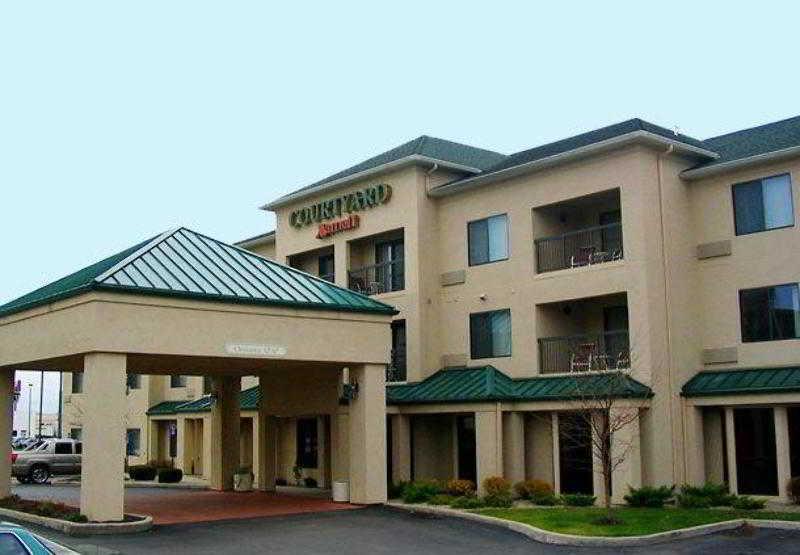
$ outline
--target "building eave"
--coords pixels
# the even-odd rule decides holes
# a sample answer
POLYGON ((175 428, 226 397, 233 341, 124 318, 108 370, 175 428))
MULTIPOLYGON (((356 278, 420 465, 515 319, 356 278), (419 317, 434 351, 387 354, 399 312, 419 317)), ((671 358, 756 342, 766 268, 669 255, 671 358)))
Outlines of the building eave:
POLYGON ((429 193, 431 197, 439 197, 462 192, 486 184, 511 178, 528 173, 539 171, 559 165, 568 163, 636 143, 658 146, 671 147, 678 153, 710 159, 715 159, 719 157, 717 153, 688 144, 681 141, 666 138, 648 131, 639 130, 585 146, 508 168, 495 172, 478 175, 449 183, 432 189, 429 193))
POLYGON ((698 168, 686 170, 680 173, 681 178, 690 181, 717 175, 760 164, 779 161, 788 158, 800 155, 800 145, 760 154, 698 168))
POLYGON ((271 231, 266 233, 244 239, 232 244, 235 246, 246 249, 263 245, 274 244, 275 242, 275 231, 271 231))
POLYGON ((273 211, 279 208, 320 193, 335 190, 356 181, 366 179, 385 172, 399 169, 405 166, 418 164, 425 165, 436 165, 440 168, 474 174, 478 174, 482 171, 477 168, 430 157, 422 155, 415 154, 409 156, 331 181, 323 183, 317 186, 286 195, 277 200, 259 207, 263 210, 273 211))

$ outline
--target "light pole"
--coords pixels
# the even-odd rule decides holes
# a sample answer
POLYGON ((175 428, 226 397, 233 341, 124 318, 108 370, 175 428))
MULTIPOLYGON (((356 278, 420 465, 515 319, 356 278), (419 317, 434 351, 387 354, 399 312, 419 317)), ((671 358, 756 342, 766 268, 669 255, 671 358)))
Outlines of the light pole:
POLYGON ((28 384, 29 390, 28 414, 28 438, 32 437, 31 430, 31 417, 32 395, 32 391, 33 383, 29 382, 28 384))

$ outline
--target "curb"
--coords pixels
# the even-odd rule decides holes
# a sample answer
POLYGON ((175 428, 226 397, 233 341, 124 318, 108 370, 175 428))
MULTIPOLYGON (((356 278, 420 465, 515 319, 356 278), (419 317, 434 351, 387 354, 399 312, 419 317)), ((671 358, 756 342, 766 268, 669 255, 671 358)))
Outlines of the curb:
POLYGON ((50 528, 71 536, 118 534, 125 534, 136 533, 150 530, 153 525, 152 517, 144 515, 128 515, 142 518, 142 520, 133 522, 83 523, 77 523, 8 509, 0 508, 0 516, 11 518, 18 521, 50 528))
POLYGON ((800 522, 768 520, 755 520, 737 519, 641 536, 611 537, 579 536, 548 531, 527 524, 448 508, 420 505, 410 505, 393 502, 388 502, 387 507, 408 512, 459 518, 511 530, 540 543, 581 547, 638 546, 647 546, 674 540, 702 536, 724 531, 737 529, 745 525, 761 528, 768 528, 786 530, 800 530, 800 522))
MULTIPOLYGON (((174 489, 197 490, 209 490, 210 486, 203 484, 192 484, 170 483, 164 483, 141 481, 127 481, 123 484, 125 488, 151 488, 174 489)), ((51 482, 49 485, 61 487, 63 486, 70 487, 81 487, 81 482, 51 482)))

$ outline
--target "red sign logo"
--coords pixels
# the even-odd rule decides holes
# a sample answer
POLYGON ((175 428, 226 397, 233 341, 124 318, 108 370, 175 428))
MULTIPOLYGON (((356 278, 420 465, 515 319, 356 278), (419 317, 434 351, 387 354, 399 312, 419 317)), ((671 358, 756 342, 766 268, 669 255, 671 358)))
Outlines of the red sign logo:
POLYGON ((351 215, 344 219, 328 223, 321 223, 318 229, 317 238, 322 239, 341 232, 358 228, 360 225, 360 217, 357 215, 351 215))

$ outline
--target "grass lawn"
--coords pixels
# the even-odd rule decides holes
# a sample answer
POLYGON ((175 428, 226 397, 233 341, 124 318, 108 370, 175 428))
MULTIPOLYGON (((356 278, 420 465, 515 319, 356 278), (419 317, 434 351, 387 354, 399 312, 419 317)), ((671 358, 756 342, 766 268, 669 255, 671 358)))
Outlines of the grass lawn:
POLYGON ((593 520, 603 516, 606 510, 600 508, 564 508, 542 509, 528 508, 512 509, 485 509, 474 511, 480 514, 524 523, 543 529, 566 534, 590 536, 631 536, 644 535, 724 521, 739 518, 785 520, 800 521, 800 513, 757 511, 742 511, 715 509, 688 509, 674 508, 658 509, 621 507, 614 510, 616 517, 622 520, 623 524, 611 526, 594 524, 593 520))

